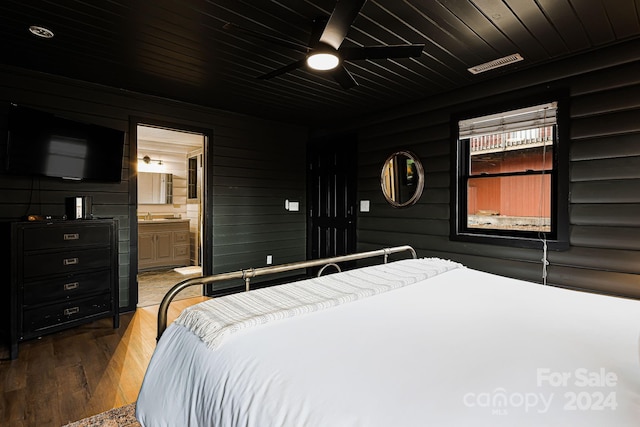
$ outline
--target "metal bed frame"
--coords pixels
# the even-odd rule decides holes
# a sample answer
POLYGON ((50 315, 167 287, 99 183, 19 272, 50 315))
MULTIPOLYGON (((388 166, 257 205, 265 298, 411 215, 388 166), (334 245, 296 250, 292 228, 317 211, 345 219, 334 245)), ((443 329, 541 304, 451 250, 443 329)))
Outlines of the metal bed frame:
POLYGON ((409 245, 400 246, 365 252, 313 260, 256 268, 251 268, 232 272, 215 274, 210 276, 193 278, 185 280, 173 286, 164 297, 159 307, 158 315, 157 336, 156 340, 159 340, 167 326, 168 309, 170 304, 177 294, 188 287, 193 286, 209 284, 222 281, 237 279, 243 279, 245 282, 245 291, 250 291, 250 278, 318 266, 322 266, 317 275, 319 277, 328 268, 333 266, 338 272, 342 271, 337 263, 358 260, 380 256, 384 256, 384 263, 387 263, 389 254, 397 253, 407 251, 411 253, 413 260, 417 258, 416 251, 409 245))

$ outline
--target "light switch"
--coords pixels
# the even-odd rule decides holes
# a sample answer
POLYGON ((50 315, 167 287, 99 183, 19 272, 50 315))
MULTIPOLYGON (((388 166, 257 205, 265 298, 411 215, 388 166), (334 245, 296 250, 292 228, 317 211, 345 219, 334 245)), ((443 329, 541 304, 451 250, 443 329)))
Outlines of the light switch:
POLYGON ((289 204, 289 211, 299 211, 299 202, 295 201, 290 201, 289 204))
POLYGON ((369 212, 370 210, 370 201, 368 200, 361 200, 360 203, 360 212, 369 212))

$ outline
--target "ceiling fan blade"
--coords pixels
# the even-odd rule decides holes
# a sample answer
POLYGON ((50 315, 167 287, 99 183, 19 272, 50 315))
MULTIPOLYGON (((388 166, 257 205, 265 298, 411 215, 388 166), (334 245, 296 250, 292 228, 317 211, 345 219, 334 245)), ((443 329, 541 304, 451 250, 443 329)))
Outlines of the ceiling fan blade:
POLYGON ((318 43, 326 26, 328 17, 324 16, 320 16, 322 17, 317 17, 313 19, 312 24, 311 31, 309 39, 309 46, 317 46, 318 43))
POLYGON ((324 30, 320 38, 320 42, 327 44, 337 50, 339 48, 360 11, 366 2, 366 0, 337 0, 336 6, 328 20, 324 30))
POLYGON ((226 23, 222 28, 228 31, 242 33, 253 37, 259 39, 294 50, 307 54, 311 49, 307 46, 288 40, 273 36, 260 32, 245 28, 233 23, 226 23))
POLYGON ((408 45, 384 46, 350 47, 341 49, 339 50, 340 56, 345 60, 383 59, 396 58, 419 57, 422 53, 425 44, 410 44, 408 45))
POLYGON ((301 67, 306 63, 306 59, 303 59, 292 63, 288 65, 272 71, 266 74, 256 77, 259 79, 270 79, 277 76, 281 75, 294 70, 301 67))
POLYGON ((341 65, 333 71, 330 72, 335 81, 340 84, 343 89, 349 89, 353 87, 358 86, 357 82, 351 74, 345 67, 341 65))

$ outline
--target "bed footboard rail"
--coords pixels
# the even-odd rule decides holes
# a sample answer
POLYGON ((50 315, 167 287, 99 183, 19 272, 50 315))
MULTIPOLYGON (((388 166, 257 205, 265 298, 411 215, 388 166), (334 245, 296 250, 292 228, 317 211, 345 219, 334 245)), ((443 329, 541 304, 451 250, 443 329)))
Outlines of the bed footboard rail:
POLYGON ((319 266, 323 266, 317 275, 320 276, 326 267, 332 267, 340 271, 339 262, 346 262, 381 256, 384 256, 384 263, 387 263, 389 255, 402 252, 409 252, 415 260, 417 257, 416 251, 409 245, 400 246, 365 252, 333 257, 255 268, 251 268, 232 272, 215 274, 215 275, 193 278, 185 280, 173 286, 165 295, 159 307, 158 315, 157 336, 156 340, 159 340, 167 326, 168 309, 170 304, 177 294, 188 287, 193 286, 204 285, 222 281, 244 279, 246 291, 250 291, 250 278, 319 266))

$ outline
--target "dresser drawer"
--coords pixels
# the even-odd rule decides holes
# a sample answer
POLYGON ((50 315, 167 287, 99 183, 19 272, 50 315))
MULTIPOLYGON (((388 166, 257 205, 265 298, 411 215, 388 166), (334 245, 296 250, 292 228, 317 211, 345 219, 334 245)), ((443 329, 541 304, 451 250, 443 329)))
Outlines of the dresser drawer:
POLYGON ((23 326, 22 330, 25 334, 41 330, 75 320, 111 311, 111 298, 109 293, 93 297, 74 300, 31 309, 25 309, 23 313, 23 326))
POLYGON ((110 267, 111 263, 111 251, 109 247, 92 249, 50 253, 27 253, 24 257, 24 265, 23 278, 28 279, 43 276, 72 273, 90 269, 110 267))
POLYGON ((107 292, 110 290, 112 278, 110 269, 100 271, 86 274, 80 274, 57 278, 40 282, 29 282, 24 285, 23 292, 23 305, 33 305, 72 298, 76 298, 92 294, 107 292))
POLYGON ((87 222, 75 225, 71 222, 63 226, 57 225, 53 225, 45 227, 37 227, 31 228, 27 227, 23 229, 23 247, 25 251, 47 249, 53 249, 76 248, 84 246, 103 245, 109 245, 110 241, 110 226, 106 224, 87 225, 87 222))

